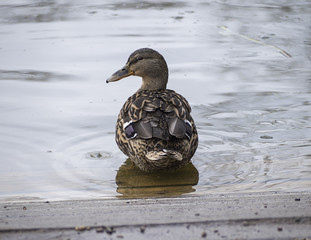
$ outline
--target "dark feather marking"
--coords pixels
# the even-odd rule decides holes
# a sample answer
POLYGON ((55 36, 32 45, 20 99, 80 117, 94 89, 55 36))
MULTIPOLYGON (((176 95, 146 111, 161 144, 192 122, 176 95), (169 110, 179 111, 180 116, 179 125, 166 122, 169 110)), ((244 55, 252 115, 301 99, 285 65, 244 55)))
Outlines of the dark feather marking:
POLYGON ((169 131, 170 134, 178 138, 181 138, 185 136, 186 129, 184 121, 176 117, 175 117, 171 119, 170 119, 168 123, 169 131))
POLYGON ((133 122, 133 126, 135 131, 140 138, 147 139, 152 138, 152 127, 150 123, 146 122, 139 121, 134 123, 133 122))

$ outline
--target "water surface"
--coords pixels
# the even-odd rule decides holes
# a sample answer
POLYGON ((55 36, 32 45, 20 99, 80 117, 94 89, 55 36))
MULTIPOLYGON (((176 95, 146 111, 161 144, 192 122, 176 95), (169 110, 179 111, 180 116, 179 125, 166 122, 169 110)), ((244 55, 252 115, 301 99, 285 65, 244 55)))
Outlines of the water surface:
POLYGON ((249 3, 219 0, 207 3, 199 0, 188 2, 146 1, 139 3, 132 1, 94 1, 90 2, 58 0, 43 1, 27 0, 12 1, 4 0, 0 3, 0 138, 0 201, 9 201, 45 199, 49 200, 114 197, 175 196, 182 194, 205 194, 217 192, 278 191, 311 191, 311 65, 310 61, 311 49, 311 3, 307 1, 260 1, 249 3), (169 87, 184 95, 191 104, 200 139, 199 147, 192 161, 194 165, 182 170, 172 180, 162 179, 164 175, 150 176, 137 173, 128 163, 114 142, 114 130, 117 115, 127 97, 137 90, 141 82, 139 78, 131 77, 116 83, 106 84, 105 79, 125 64, 130 53, 141 47, 151 47, 163 54, 168 63, 170 71, 169 87), (282 54, 281 49, 292 57, 282 54))

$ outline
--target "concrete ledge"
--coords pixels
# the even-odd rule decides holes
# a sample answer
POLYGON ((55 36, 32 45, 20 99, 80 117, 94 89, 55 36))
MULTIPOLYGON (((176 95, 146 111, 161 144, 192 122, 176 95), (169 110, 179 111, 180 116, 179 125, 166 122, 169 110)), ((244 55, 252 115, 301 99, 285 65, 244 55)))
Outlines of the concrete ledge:
POLYGON ((0 239, 51 239, 55 238, 68 239, 153 239, 242 239, 293 238, 300 239, 311 238, 311 193, 267 193, 212 194, 201 196, 190 196, 174 198, 132 199, 87 200, 79 201, 37 202, 0 203, 0 239))

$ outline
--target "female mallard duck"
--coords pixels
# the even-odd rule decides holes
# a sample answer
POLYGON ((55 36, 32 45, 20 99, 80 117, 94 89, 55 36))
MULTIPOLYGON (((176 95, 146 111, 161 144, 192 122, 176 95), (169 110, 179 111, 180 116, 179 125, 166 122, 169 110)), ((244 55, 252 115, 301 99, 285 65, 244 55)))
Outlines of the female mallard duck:
POLYGON ((168 70, 166 62, 162 55, 150 48, 142 48, 132 53, 124 67, 112 75, 106 82, 113 82, 132 75, 138 76, 142 77, 142 84, 136 93, 127 99, 118 116, 116 127, 116 141, 118 146, 123 153, 129 157, 134 164, 142 170, 148 172, 164 169, 176 169, 188 163, 196 151, 198 144, 198 136, 195 124, 190 114, 191 109, 189 104, 185 98, 172 90, 166 89, 168 78, 168 70))

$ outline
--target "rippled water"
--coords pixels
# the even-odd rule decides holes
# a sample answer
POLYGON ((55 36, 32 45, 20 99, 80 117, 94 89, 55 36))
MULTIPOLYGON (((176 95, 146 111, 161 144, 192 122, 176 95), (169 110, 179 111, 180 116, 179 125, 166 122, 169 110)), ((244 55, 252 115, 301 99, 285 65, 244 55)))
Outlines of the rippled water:
POLYGON ((311 3, 307 1, 259 1, 255 3, 219 0, 208 2, 198 0, 189 2, 146 1, 139 3, 132 1, 95 1, 89 2, 81 1, 52 0, 46 1, 25 0, 13 1, 3 0, 0 4, 0 163, 0 200, 7 201, 44 199, 48 200, 111 197, 175 196, 182 194, 204 194, 216 192, 277 191, 311 191, 311 41, 311 3), (105 79, 122 66, 131 52, 142 47, 151 47, 164 54, 170 69, 169 87, 185 96, 192 106, 199 133, 200 143, 191 165, 174 173, 143 174, 133 167, 119 150, 114 141, 115 118, 124 102, 141 84, 140 78, 131 77, 117 83, 105 84, 105 79))

